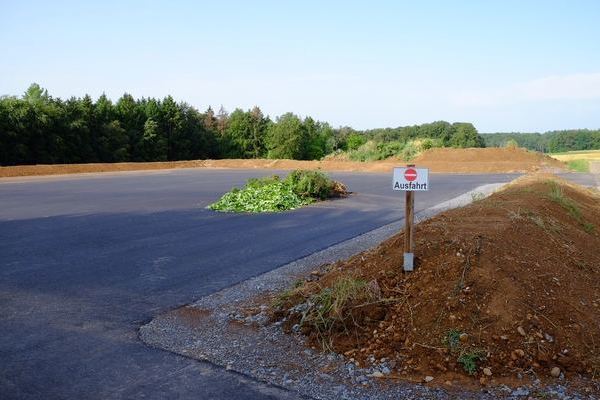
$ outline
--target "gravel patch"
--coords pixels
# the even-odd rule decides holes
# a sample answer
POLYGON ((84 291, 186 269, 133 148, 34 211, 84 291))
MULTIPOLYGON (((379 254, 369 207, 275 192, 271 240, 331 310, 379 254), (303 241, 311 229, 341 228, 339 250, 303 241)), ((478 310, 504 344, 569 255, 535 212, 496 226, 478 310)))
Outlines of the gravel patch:
MULTIPOLYGON (((386 378, 393 367, 381 359, 369 368, 358 368, 355 363, 341 355, 308 348, 301 333, 286 335, 278 324, 268 324, 267 305, 260 306, 258 314, 247 317, 242 311, 251 302, 290 287, 295 279, 309 274, 323 265, 347 258, 377 245, 403 228, 403 220, 384 226, 203 298, 193 304, 162 314, 140 328, 140 337, 146 344, 182 355, 212 363, 263 382, 295 392, 304 398, 325 399, 460 399, 530 398, 594 399, 597 388, 591 393, 575 393, 562 385, 541 388, 539 381, 530 381, 517 389, 504 386, 470 391, 436 382, 435 377, 423 376, 422 382, 411 383, 386 378)), ((504 184, 492 184, 479 187, 472 191, 416 214, 417 221, 421 221, 445 210, 462 206, 490 194, 504 184)))

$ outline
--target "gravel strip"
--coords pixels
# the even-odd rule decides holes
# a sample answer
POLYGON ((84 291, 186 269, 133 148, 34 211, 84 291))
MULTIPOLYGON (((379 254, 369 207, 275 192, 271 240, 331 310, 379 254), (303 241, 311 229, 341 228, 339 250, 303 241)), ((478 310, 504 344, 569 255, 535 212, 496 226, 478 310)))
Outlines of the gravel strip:
MULTIPOLYGON (((248 318, 241 312, 248 304, 269 294, 289 288, 295 279, 307 275, 324 264, 344 259, 375 246, 402 229, 404 221, 389 224, 203 298, 191 305, 162 314, 140 329, 140 338, 148 345, 200 360, 204 360, 261 381, 299 393, 303 397, 318 399, 420 399, 424 398, 463 399, 527 398, 542 393, 548 398, 594 399, 594 394, 573 394, 561 385, 541 389, 537 381, 516 389, 503 386, 475 391, 468 391, 452 387, 433 387, 444 383, 433 380, 430 384, 385 379, 391 368, 384 361, 371 368, 358 368, 343 356, 333 353, 326 353, 305 347, 305 339, 301 334, 289 335, 284 333, 278 324, 267 324, 266 306, 260 306, 263 311, 248 318)), ((415 214, 418 222, 449 209, 462 206, 492 193, 505 184, 491 184, 478 187, 472 191, 415 214)))

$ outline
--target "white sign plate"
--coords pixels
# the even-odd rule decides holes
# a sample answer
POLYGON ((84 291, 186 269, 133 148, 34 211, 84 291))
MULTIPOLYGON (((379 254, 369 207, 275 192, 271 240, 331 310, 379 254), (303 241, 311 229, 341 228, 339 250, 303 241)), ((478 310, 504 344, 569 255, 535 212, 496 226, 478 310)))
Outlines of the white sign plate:
POLYGON ((429 190, 428 174, 429 170, 425 168, 405 167, 395 167, 393 173, 393 190, 408 191, 425 191, 429 190))

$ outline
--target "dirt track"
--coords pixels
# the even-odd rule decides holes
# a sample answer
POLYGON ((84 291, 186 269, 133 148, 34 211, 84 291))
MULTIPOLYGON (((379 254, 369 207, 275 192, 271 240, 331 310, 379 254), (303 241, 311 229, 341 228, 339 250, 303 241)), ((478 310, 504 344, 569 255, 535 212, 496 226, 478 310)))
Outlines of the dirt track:
MULTIPOLYGON (((252 159, 227 159, 225 160, 199 160, 168 162, 110 163, 73 164, 65 165, 35 165, 0 167, 0 177, 9 177, 82 173, 90 173, 187 168, 213 168, 278 169, 288 170, 297 169, 320 169, 326 171, 368 172, 389 172, 393 167, 406 164, 403 160, 394 159, 372 162, 332 161, 311 161, 252 159)), ((555 171, 564 167, 563 163, 539 153, 530 152, 520 149, 489 148, 457 149, 430 149, 411 162, 423 167, 428 167, 432 172, 447 173, 500 173, 546 171, 555 171)))

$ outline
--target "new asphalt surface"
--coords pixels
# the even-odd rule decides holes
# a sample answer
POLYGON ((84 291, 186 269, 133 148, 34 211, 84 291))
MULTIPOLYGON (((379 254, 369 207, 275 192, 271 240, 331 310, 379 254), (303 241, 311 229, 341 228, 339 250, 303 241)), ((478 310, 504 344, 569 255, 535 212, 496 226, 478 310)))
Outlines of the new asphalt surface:
MULTIPOLYGON (((391 174, 336 173, 331 176, 344 181, 355 194, 346 199, 325 202, 298 210, 276 214, 242 215, 215 213, 204 208, 233 186, 241 186, 248 178, 274 173, 260 170, 181 170, 0 180, 0 399, 292 399, 295 395, 207 364, 148 347, 138 340, 137 328, 160 312, 185 304, 229 286, 401 218, 403 202, 402 193, 391 191, 391 174)), ((511 181, 516 175, 433 175, 430 179, 431 192, 416 194, 416 209, 420 210, 457 196, 482 184, 511 181)), ((588 175, 571 175, 579 182, 592 184, 593 178, 588 175)))

